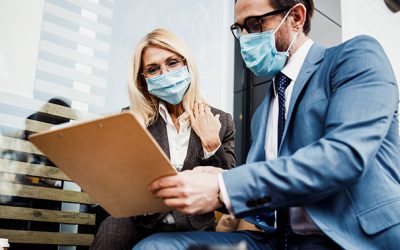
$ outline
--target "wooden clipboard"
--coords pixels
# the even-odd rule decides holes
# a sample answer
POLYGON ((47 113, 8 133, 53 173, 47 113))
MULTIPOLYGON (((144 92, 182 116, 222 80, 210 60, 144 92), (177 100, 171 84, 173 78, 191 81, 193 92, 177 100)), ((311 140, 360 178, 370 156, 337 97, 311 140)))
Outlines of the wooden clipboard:
POLYGON ((77 124, 31 135, 28 139, 36 146, 55 164, 108 212, 115 217, 125 217, 171 210, 164 205, 160 199, 155 199, 147 189, 151 182, 159 177, 178 174, 176 170, 172 167, 167 157, 146 128, 142 127, 130 112, 125 112, 77 124))

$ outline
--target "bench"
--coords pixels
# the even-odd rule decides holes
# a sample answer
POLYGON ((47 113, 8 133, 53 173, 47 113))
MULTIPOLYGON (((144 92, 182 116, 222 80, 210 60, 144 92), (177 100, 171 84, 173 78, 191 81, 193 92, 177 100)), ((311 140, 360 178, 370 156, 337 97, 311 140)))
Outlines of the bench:
MULTIPOLYGON (((94 236, 93 234, 96 217, 95 213, 80 212, 82 208, 81 204, 90 205, 95 203, 87 194, 83 192, 64 174, 57 168, 52 166, 48 166, 1 158, 0 163, 0 238, 8 238, 12 248, 14 243, 28 244, 27 246, 34 244, 55 245, 64 246, 90 246, 94 236), (78 233, 78 225, 85 225, 93 228, 92 233, 78 233), (56 228, 56 231, 48 231, 49 228, 56 228), (45 208, 37 208, 44 204, 45 208), (47 183, 58 184, 58 185, 51 185, 47 183), (24 181, 17 177, 23 177, 24 181), (19 227, 15 228, 15 225, 19 225, 19 227)), ((9 138, 13 141, 19 139, 9 138)))

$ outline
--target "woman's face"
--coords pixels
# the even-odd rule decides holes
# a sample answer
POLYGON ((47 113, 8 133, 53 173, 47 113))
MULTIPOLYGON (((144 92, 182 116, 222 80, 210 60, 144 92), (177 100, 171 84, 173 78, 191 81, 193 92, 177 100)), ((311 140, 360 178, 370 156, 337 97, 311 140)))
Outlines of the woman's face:
POLYGON ((143 73, 144 77, 149 78, 155 77, 157 76, 173 70, 178 69, 184 66, 184 59, 179 55, 168 50, 156 47, 149 47, 144 50, 142 57, 143 73))

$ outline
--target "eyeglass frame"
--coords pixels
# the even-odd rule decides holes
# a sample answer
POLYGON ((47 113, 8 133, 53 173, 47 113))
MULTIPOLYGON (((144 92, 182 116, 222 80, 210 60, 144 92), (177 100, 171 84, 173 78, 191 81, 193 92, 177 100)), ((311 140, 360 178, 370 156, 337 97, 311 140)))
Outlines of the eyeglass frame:
POLYGON ((256 16, 252 16, 246 17, 242 25, 235 23, 231 25, 230 29, 234 37, 235 38, 239 40, 240 36, 238 37, 236 36, 234 31, 234 27, 238 27, 242 30, 246 30, 248 34, 255 33, 261 33, 263 32, 261 20, 266 17, 275 15, 283 13, 286 11, 290 10, 292 7, 284 7, 286 8, 282 8, 268 12, 264 14, 256 16), (255 18, 260 26, 260 28, 261 28, 259 32, 250 32, 249 28, 246 24, 246 22, 253 18, 255 18))
MULTIPOLYGON (((148 74, 144 71, 146 71, 146 68, 143 69, 143 72, 141 72, 141 75, 146 78, 149 78, 158 76, 162 74, 162 72, 161 74, 163 68, 167 69, 168 73, 169 71, 167 65, 164 64, 164 66, 158 65, 156 65, 160 68, 156 71, 156 73, 159 72, 159 74, 148 74), (149 77, 150 76, 152 77, 149 77)), ((178 56, 177 58, 169 58, 166 60, 179 60, 179 63, 183 63, 182 67, 188 65, 185 63, 186 59, 186 58, 182 56, 178 56)))

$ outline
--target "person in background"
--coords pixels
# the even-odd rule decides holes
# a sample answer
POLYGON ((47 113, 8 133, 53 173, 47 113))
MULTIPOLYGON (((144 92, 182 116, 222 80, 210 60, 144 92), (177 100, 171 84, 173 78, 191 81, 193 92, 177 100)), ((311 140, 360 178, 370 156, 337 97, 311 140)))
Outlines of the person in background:
MULTIPOLYGON (((217 166, 223 170, 235 167, 234 136, 235 131, 231 115, 208 105, 200 94, 197 70, 190 52, 185 43, 167 29, 155 29, 144 37, 133 52, 129 86, 131 101, 130 110, 147 128, 171 161, 172 165, 179 171, 190 171, 196 166, 217 166)), ((197 215, 186 215, 177 211, 152 214, 119 219, 108 217, 101 225, 90 249, 131 249, 133 245, 141 239, 153 233, 160 232, 204 230, 215 230, 215 217, 213 211, 197 215)), ((126 201, 130 202, 141 202, 139 201, 126 201)), ((201 191, 198 195, 203 195, 201 191)))
POLYGON ((252 119, 252 145, 245 165, 224 172, 216 168, 200 167, 191 172, 184 171, 175 176, 160 178, 149 186, 157 197, 163 198, 166 205, 188 214, 202 214, 225 205, 232 215, 245 218, 264 229, 263 233, 236 232, 232 233, 195 232, 155 234, 137 244, 134 249, 187 249, 189 245, 214 244, 233 245, 244 240, 251 249, 400 249, 400 144, 398 115, 399 91, 392 67, 380 44, 370 36, 358 36, 332 48, 326 48, 313 42, 308 36, 314 5, 312 0, 237 0, 236 5, 236 22, 231 27, 234 36, 239 39, 242 57, 248 68, 257 75, 274 80, 252 119), (277 209, 276 229, 274 225, 274 213, 277 209), (201 191, 205 194, 201 197, 196 194, 201 191), (182 194, 181 189, 190 191, 182 194))

